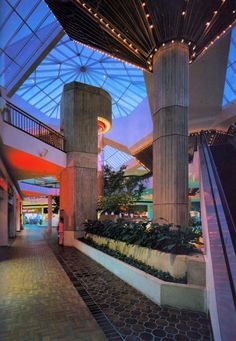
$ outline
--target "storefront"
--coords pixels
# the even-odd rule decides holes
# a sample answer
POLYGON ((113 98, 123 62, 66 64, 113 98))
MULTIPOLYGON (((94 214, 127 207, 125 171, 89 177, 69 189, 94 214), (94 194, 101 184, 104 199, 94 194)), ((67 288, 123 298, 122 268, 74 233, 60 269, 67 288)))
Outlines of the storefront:
MULTIPOLYGON (((46 197, 26 197, 23 203, 22 207, 23 225, 27 226, 28 225, 47 226, 48 224, 48 198, 46 197)), ((52 226, 57 226, 59 218, 59 215, 57 206, 54 200, 52 202, 52 226)))
POLYGON ((43 221, 43 208, 31 207, 27 207, 23 206, 22 212, 23 216, 23 221, 24 225, 29 224, 37 224, 42 225, 43 221))

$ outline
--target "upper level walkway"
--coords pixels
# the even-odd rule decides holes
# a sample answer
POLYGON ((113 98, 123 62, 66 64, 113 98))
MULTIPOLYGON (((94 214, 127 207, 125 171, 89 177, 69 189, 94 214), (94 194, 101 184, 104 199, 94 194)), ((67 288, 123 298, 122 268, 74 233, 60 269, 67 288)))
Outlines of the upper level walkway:
POLYGON ((2 115, 0 115, 0 135, 4 156, 16 180, 20 180, 48 176, 58 176, 66 165, 66 154, 64 151, 64 137, 59 133, 6 100, 2 106, 2 115))
POLYGON ((67 247, 59 248, 53 240, 47 245, 43 228, 36 227, 32 230, 28 229, 21 232, 10 248, 0 248, 0 341, 31 341, 36 340, 49 341, 53 340, 62 341, 72 340, 85 341, 98 341, 107 339, 111 341, 137 341, 141 340, 160 341, 210 341, 209 321, 204 313, 200 313, 158 306, 100 265, 81 253, 77 249, 67 247), (56 256, 62 266, 57 261, 56 256))

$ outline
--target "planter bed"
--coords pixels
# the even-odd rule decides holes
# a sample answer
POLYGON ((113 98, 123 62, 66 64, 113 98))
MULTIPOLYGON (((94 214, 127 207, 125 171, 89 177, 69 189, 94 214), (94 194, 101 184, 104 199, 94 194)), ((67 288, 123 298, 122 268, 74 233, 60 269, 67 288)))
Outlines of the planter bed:
POLYGON ((183 284, 166 282, 128 264, 94 248, 86 244, 79 240, 74 239, 73 246, 106 268, 120 278, 135 288, 157 304, 170 306, 179 308, 190 309, 192 310, 206 312, 206 295, 205 288, 202 286, 187 284, 183 284))
POLYGON ((146 265, 159 271, 167 272, 175 278, 182 278, 187 277, 187 283, 196 285, 205 286, 205 261, 203 255, 199 253, 191 255, 177 255, 165 252, 161 252, 157 250, 153 250, 148 248, 130 244, 123 242, 107 238, 92 234, 87 234, 86 237, 96 244, 105 246, 113 251, 117 251, 121 254, 125 256, 136 260, 146 265))
POLYGON ((115 251, 111 249, 106 246, 97 244, 93 242, 93 241, 89 239, 81 238, 80 241, 90 246, 95 248, 100 251, 105 253, 130 265, 135 267, 147 273, 164 281, 169 282, 187 284, 187 279, 185 275, 185 277, 177 278, 173 277, 170 273, 159 270, 158 270, 132 258, 130 258, 122 254, 118 251, 115 251))

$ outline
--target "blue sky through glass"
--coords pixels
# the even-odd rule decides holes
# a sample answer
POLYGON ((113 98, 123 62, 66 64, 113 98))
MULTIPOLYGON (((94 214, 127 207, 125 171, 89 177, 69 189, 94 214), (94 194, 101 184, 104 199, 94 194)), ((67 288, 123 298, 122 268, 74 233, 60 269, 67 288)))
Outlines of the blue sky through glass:
POLYGON ((230 46, 228 61, 226 76, 224 90, 223 102, 222 105, 224 106, 236 100, 236 26, 232 31, 230 46))
POLYGON ((48 116, 54 118, 59 118, 60 112, 60 102, 64 84, 69 82, 76 81, 103 88, 111 94, 112 98, 112 108, 113 118, 123 117, 129 115, 146 96, 146 90, 142 71, 131 66, 116 60, 72 41, 65 35, 44 59, 41 63, 20 88, 17 92, 18 95, 48 116))
POLYGON ((10 86, 16 76, 33 57, 55 30, 61 30, 59 25, 44 2, 40 0, 0 0, 0 26, 1 38, 0 61, 0 79, 1 85, 7 88, 10 86))
POLYGON ((103 152, 104 164, 107 165, 111 166, 113 169, 117 169, 128 162, 134 158, 130 155, 121 151, 110 146, 106 145, 104 148, 103 152))

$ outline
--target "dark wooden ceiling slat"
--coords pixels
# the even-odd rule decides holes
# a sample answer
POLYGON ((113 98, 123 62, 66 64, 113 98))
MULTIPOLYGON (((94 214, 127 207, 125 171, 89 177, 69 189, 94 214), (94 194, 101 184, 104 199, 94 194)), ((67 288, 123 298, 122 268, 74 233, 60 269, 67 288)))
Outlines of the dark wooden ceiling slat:
POLYGON ((68 35, 73 39, 100 50, 145 69, 149 69, 148 59, 155 49, 172 40, 184 40, 189 44, 190 54, 196 58, 202 53, 207 46, 232 25, 236 24, 236 0, 230 0, 225 1, 219 0, 196 0, 192 1, 180 0, 125 0, 84 0, 85 8, 79 0, 45 0, 61 24, 68 35), (99 22, 88 10, 88 5, 99 14, 120 33, 123 39, 118 39, 108 27, 99 22), (135 52, 136 48, 140 52, 135 52), (210 25, 206 26, 209 21, 210 25), (141 4, 145 1, 145 5, 141 4), (215 15, 213 11, 217 11, 215 15), (153 28, 149 27, 153 24, 153 28))

